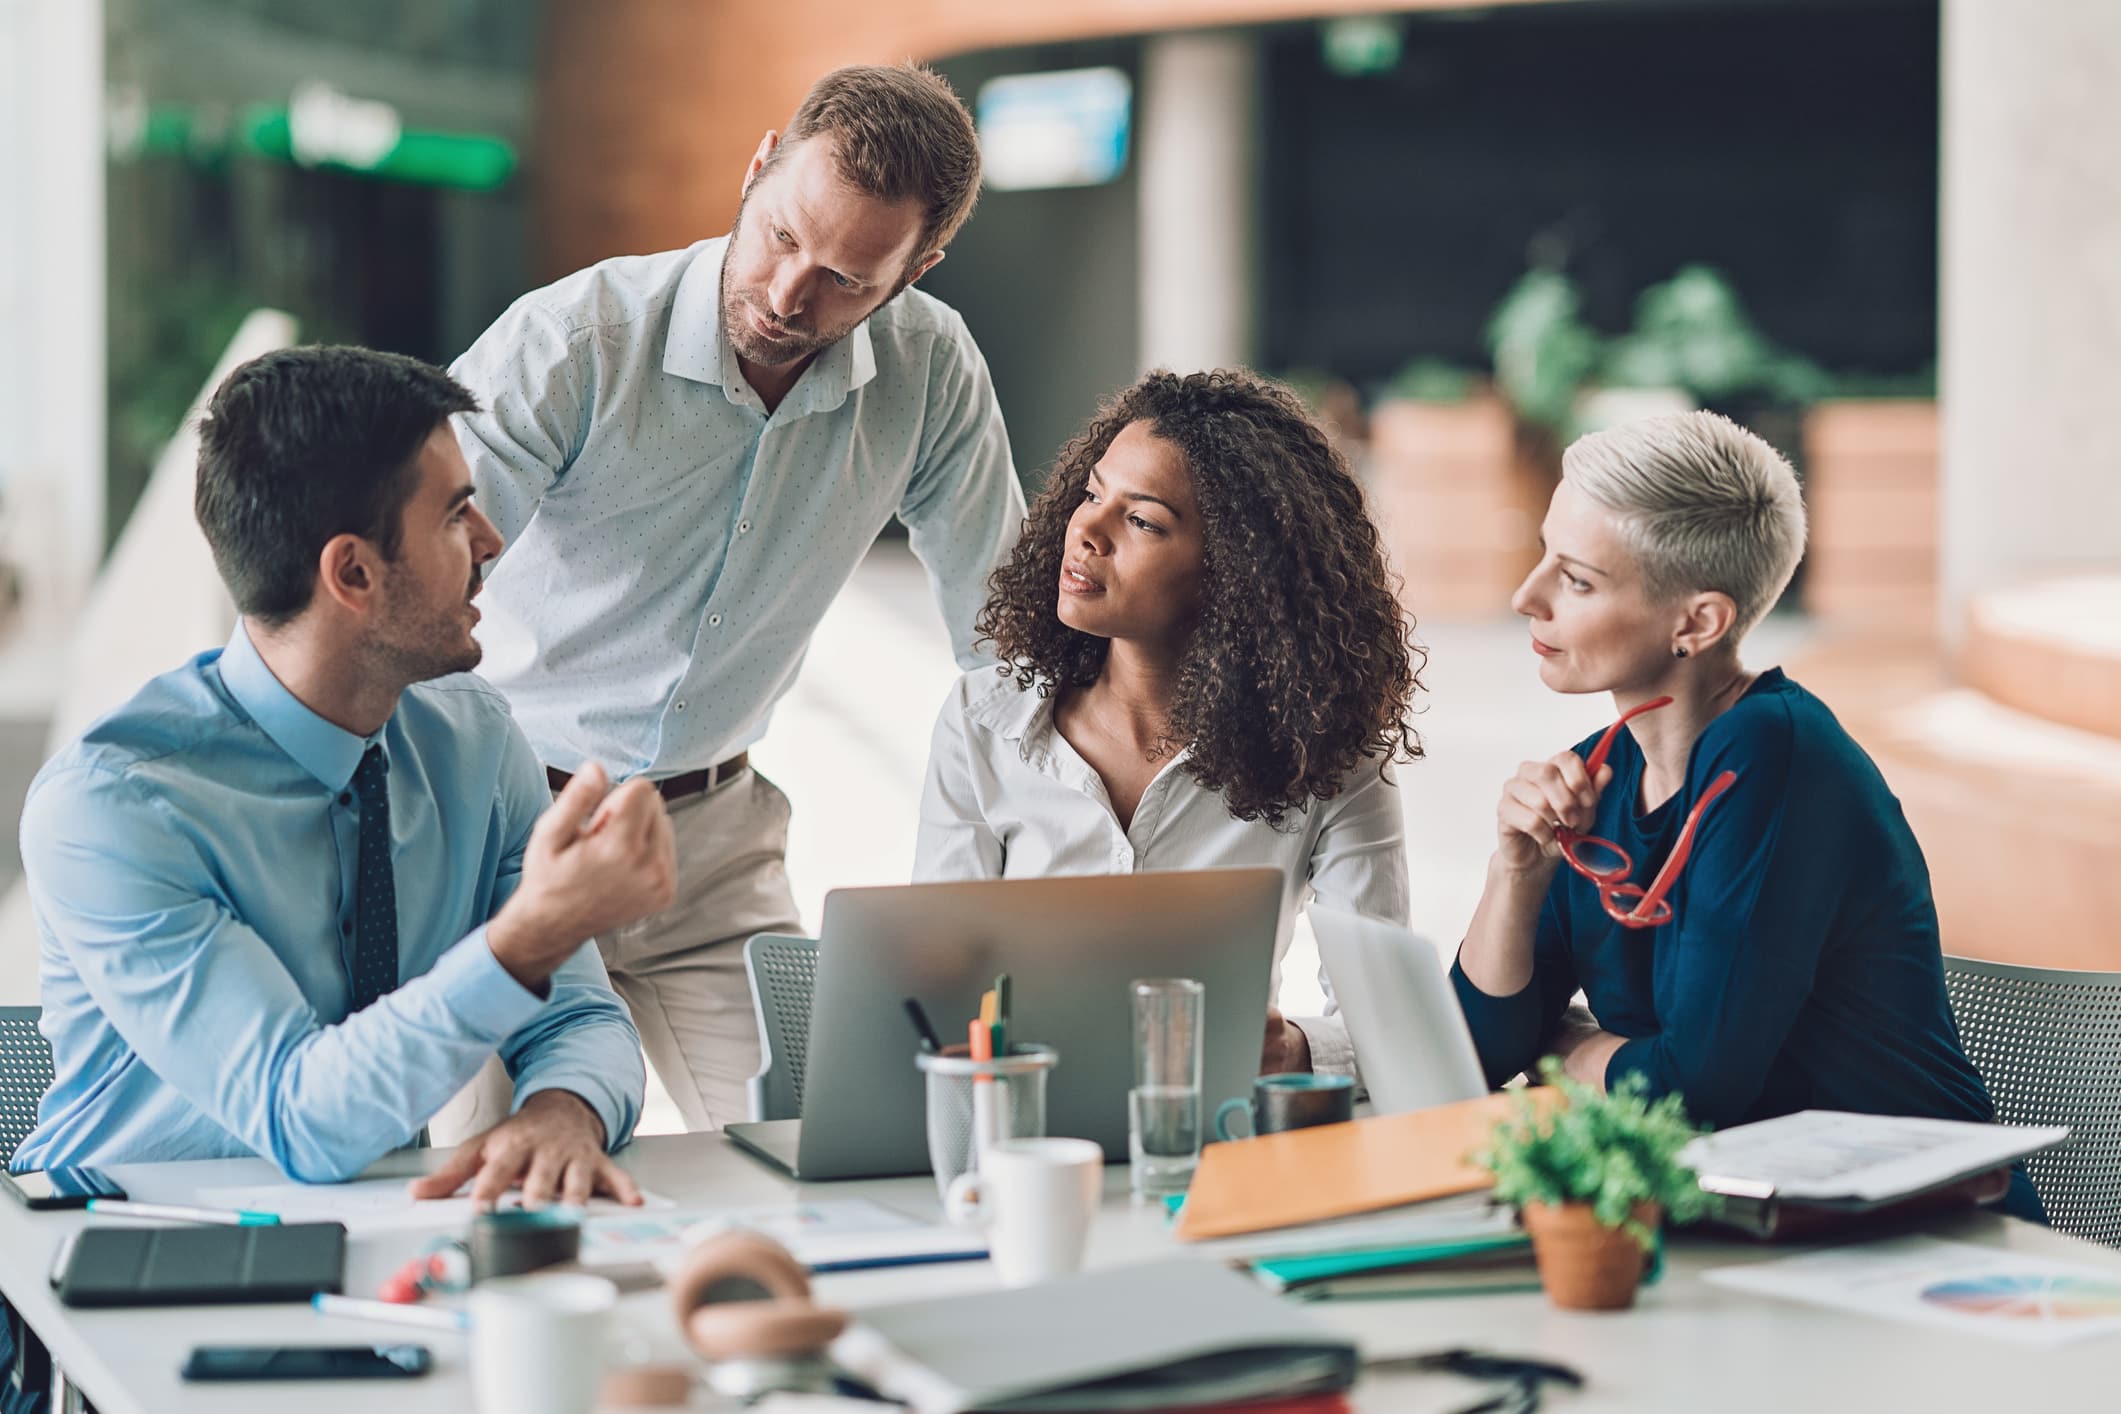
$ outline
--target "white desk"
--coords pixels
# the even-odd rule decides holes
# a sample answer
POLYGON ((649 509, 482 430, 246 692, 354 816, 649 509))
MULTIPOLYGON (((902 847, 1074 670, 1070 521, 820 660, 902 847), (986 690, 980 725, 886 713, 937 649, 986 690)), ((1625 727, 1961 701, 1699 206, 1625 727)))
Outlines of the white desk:
MULTIPOLYGON (((1557 1312, 1538 1294, 1315 1305, 1303 1308, 1349 1331, 1372 1356, 1466 1346, 1554 1358, 1585 1372, 1589 1383, 1579 1395, 1549 1389, 1547 1408, 1558 1411, 1685 1410, 1749 1411, 2089 1409, 2121 1401, 2121 1336, 2043 1352, 1728 1292, 1699 1280, 1704 1268, 1783 1254, 1751 1245, 1686 1241, 1671 1250, 1665 1278, 1628 1314, 1592 1315, 1557 1312)), ((468 1414, 471 1404, 463 1336, 321 1317, 297 1305, 75 1311, 58 1305, 47 1283, 62 1236, 88 1220, 79 1213, 33 1213, 0 1201, 0 1289, 102 1414, 190 1414, 194 1411, 329 1414, 388 1405, 395 1414, 468 1414), (196 1344, 363 1343, 424 1342, 436 1352, 436 1371, 425 1379, 390 1384, 186 1385, 175 1372, 196 1344)), ((936 1213, 935 1187, 927 1178, 798 1186, 711 1135, 643 1139, 628 1149, 625 1162, 647 1188, 690 1206, 771 1204, 795 1197, 873 1197, 911 1212, 936 1213)), ((988 1263, 965 1263, 823 1277, 822 1295, 848 1307, 994 1286, 988 1263)), ((1108 1169, 1107 1207, 1092 1238, 1091 1264, 1115 1265, 1184 1249, 1167 1235, 1161 1213, 1129 1203, 1124 1165, 1108 1169)), ((199 1187, 275 1181, 268 1164, 243 1160, 123 1167, 112 1172, 140 1200, 184 1201, 199 1187)), ((1937 1229, 1940 1235, 2103 1264, 2121 1275, 2121 1253, 1999 1218, 1976 1214, 1937 1229)), ((1358 1410, 1445 1410, 1470 1401, 1480 1387, 1445 1376, 1366 1377, 1352 1395, 1358 1410)), ((350 1245, 347 1291, 368 1295, 394 1265, 418 1250, 428 1235, 403 1233, 357 1239, 350 1245)), ((627 1297, 621 1323, 646 1349, 669 1357, 682 1349, 659 1292, 627 1297)), ((396 1154, 371 1173, 411 1173, 440 1162, 439 1152, 396 1154)))

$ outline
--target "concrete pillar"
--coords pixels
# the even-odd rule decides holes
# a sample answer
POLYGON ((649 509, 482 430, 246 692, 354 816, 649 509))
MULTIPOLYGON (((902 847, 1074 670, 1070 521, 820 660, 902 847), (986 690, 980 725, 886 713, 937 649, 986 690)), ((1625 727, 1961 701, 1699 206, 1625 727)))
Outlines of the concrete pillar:
POLYGON ((21 570, 32 614, 65 614, 78 604, 103 553, 105 494, 105 317, 103 11, 101 0, 0 0, 0 190, 11 194, 0 202, 0 318, 9 334, 0 343, 0 424, 9 430, 0 445, 0 551, 21 570))
POLYGON ((1254 249, 1258 171, 1258 46, 1248 34, 1208 33, 1156 37, 1146 40, 1138 105, 1140 361, 1143 369, 1163 365, 1182 372, 1249 361, 1253 345, 1255 292, 1254 249))
POLYGON ((1943 630, 1956 639, 1968 595, 2045 569, 2099 562, 2121 565, 2121 173, 2121 5, 2096 0, 1943 0, 1941 333, 1943 630))

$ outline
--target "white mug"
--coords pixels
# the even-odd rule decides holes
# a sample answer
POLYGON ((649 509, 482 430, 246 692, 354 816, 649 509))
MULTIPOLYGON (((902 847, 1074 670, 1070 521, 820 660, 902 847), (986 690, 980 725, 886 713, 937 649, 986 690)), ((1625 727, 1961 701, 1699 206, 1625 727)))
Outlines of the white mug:
POLYGON ((1095 1142, 1070 1138, 1034 1138, 1003 1141, 982 1149, 977 1172, 961 1176, 952 1186, 946 1203, 952 1220, 985 1228, 990 1255, 1004 1286, 1024 1286, 1077 1272, 1081 1266, 1089 1230, 1102 1197, 1104 1152, 1095 1142))
POLYGON ((478 1414, 593 1414, 604 1370, 607 1331, 619 1292, 608 1279, 583 1274, 545 1273, 492 1279, 475 1286, 470 1293, 472 1378, 478 1414))

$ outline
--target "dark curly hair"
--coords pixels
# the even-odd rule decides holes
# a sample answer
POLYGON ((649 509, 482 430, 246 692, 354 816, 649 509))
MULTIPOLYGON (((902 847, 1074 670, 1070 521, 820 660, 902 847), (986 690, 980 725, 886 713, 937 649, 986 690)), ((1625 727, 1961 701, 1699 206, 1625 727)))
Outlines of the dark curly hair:
POLYGON ((1185 769, 1201 786, 1219 791, 1234 818, 1281 824, 1285 813, 1334 796, 1358 762, 1418 759, 1424 752, 1407 718, 1421 656, 1396 597, 1376 531, 1347 463, 1291 390, 1248 371, 1229 369, 1181 376, 1159 369, 1110 400, 1061 452, 1011 557, 995 571, 976 629, 1005 662, 1000 671, 1042 694, 1095 681, 1105 660, 1109 641, 1065 626, 1056 614, 1057 588, 1070 518, 1083 497, 1091 470, 1123 428, 1138 421, 1179 451, 1193 480, 1204 528, 1203 606, 1177 672, 1169 733, 1158 754, 1191 745, 1185 769))

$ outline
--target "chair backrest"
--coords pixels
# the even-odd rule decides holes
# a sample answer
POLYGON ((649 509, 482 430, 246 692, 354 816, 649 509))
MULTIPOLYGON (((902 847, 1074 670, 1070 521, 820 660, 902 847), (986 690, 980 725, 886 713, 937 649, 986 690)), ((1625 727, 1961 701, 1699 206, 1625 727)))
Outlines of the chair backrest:
POLYGON ((2114 1246, 2121 1246, 2121 972, 2087 972, 2037 968, 1946 956, 1944 960, 1947 988, 1965 1049, 1992 1096, 2001 1123, 2069 1124, 2073 1140, 2027 1159, 2026 1169, 2055 1228, 2114 1246))
POLYGON ((747 1083, 753 1120, 793 1119, 801 1116, 812 999, 816 978, 818 945, 816 939, 760 933, 745 942, 744 957, 762 1040, 761 1071, 747 1083))
POLYGON ((0 1007, 0 1167, 4 1167, 36 1124, 41 1100, 55 1078, 50 1046, 38 1028, 41 1008, 33 1007, 0 1007))

